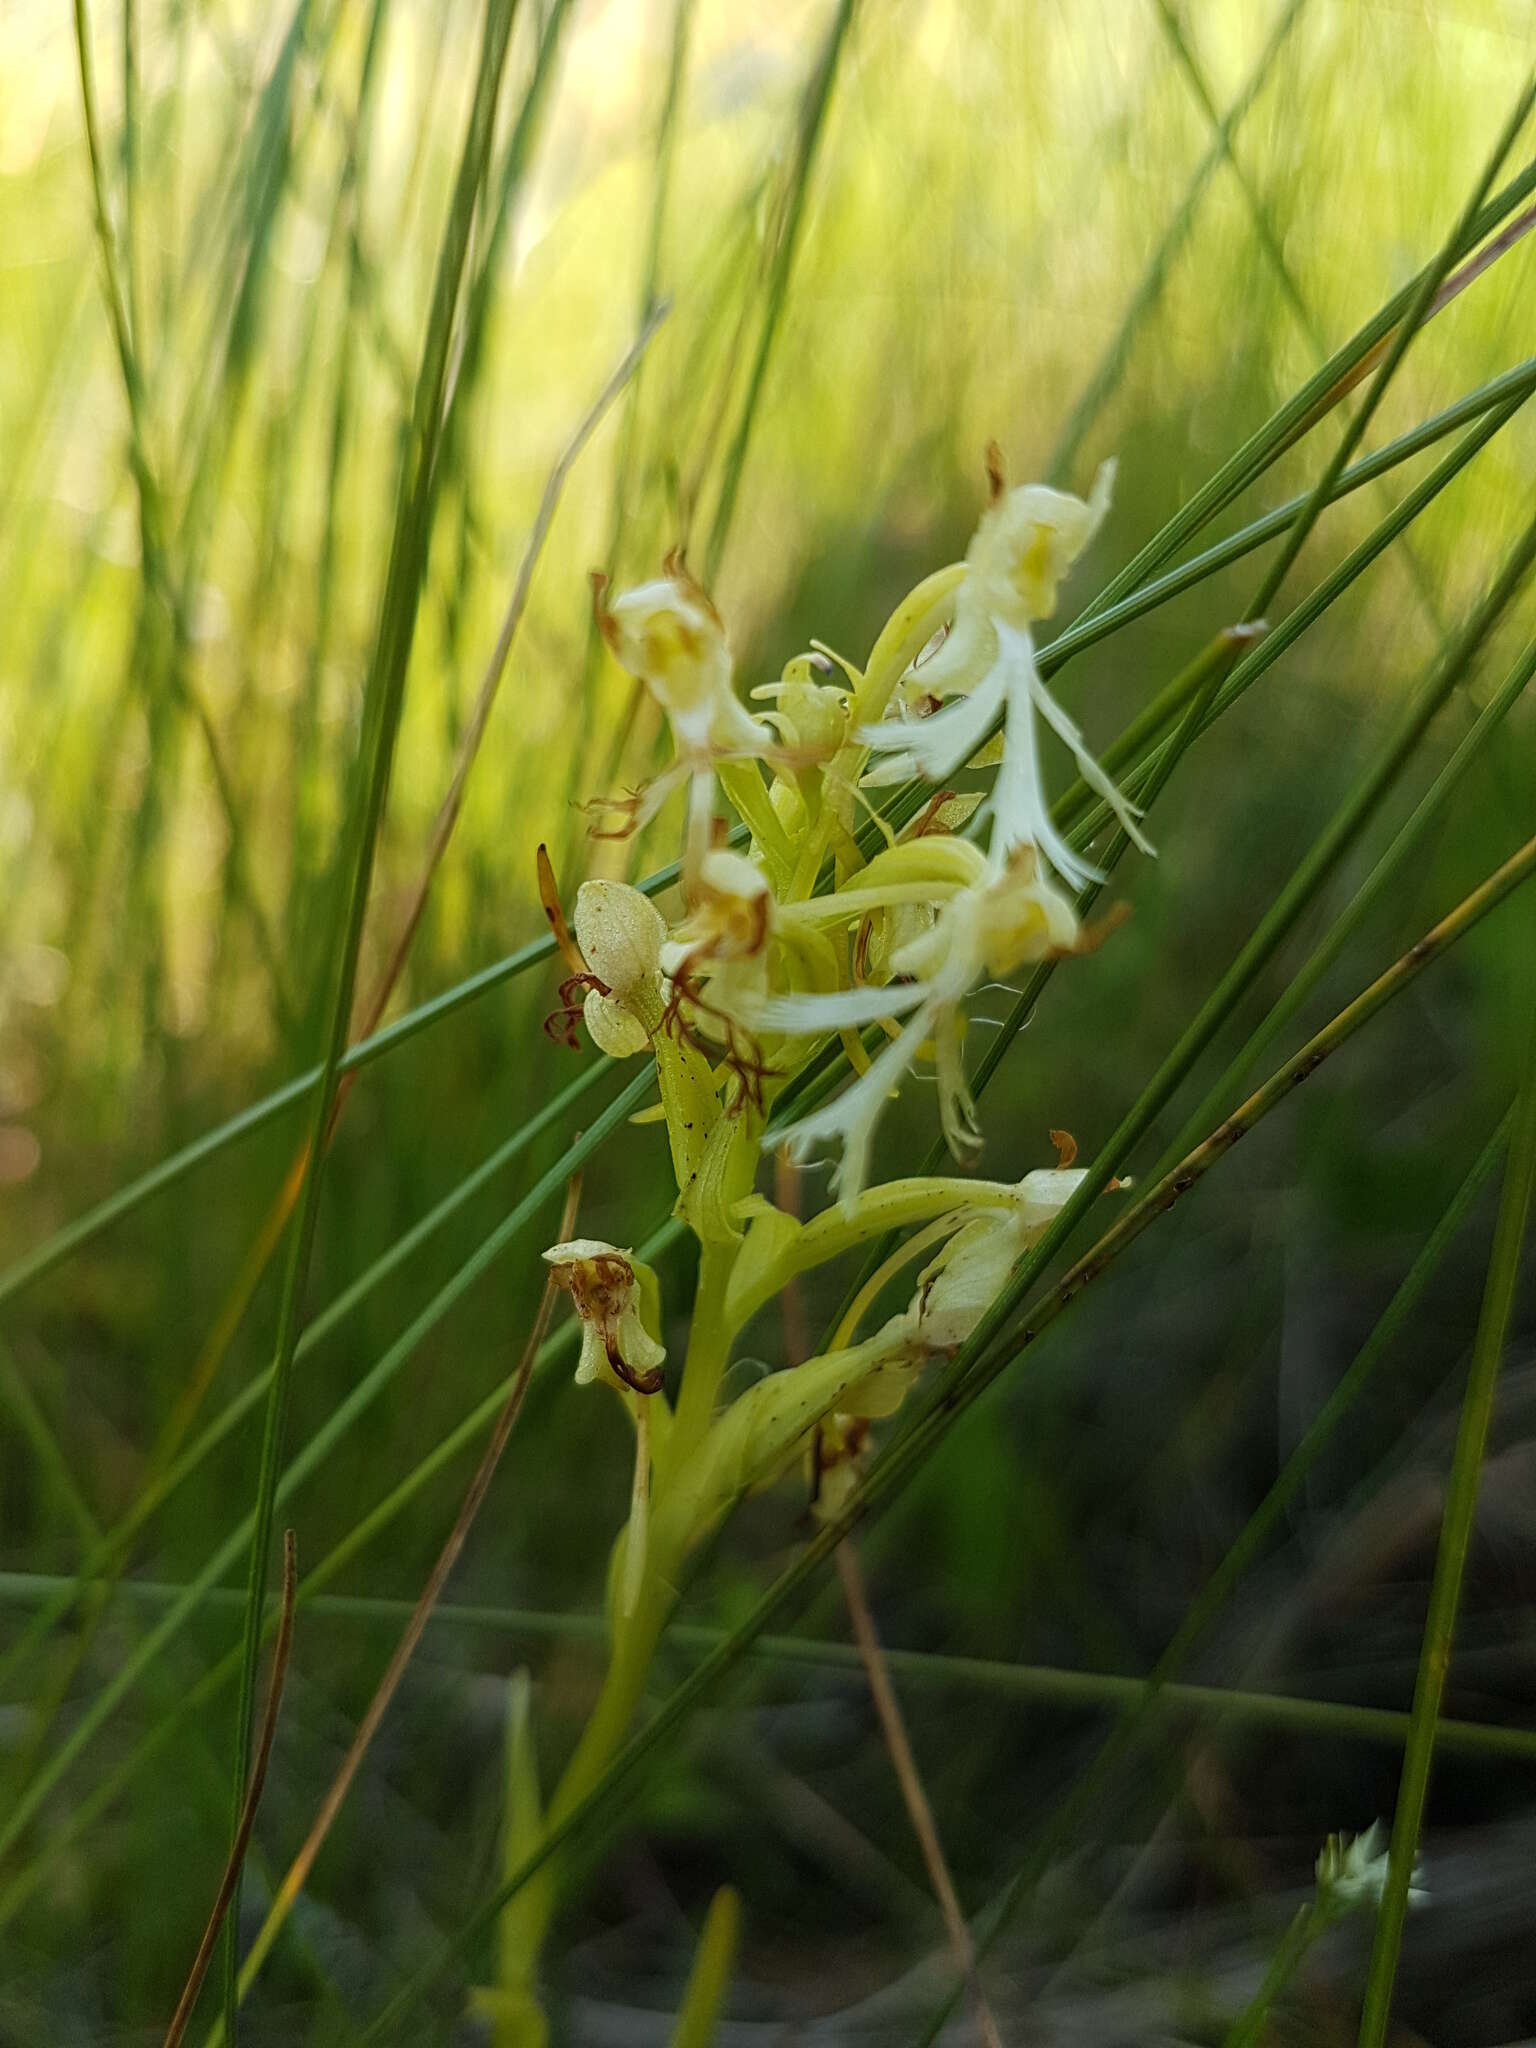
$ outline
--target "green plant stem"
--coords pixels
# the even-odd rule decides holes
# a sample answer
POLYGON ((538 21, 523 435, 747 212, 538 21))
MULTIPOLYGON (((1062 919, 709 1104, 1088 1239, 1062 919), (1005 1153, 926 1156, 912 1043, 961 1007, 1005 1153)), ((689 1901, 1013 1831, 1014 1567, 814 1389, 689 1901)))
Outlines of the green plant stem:
POLYGON ((1226 2035, 1225 2048, 1255 2048, 1263 2035, 1266 2020, 1274 2001, 1291 1980, 1309 1948, 1327 1924, 1327 1917, 1314 1900, 1298 1908, 1273 1956, 1257 1991, 1226 2035))
POLYGON ((1465 1566, 1473 1529, 1482 1465, 1505 1340, 1519 1278, 1524 1241, 1536 1183, 1536 1003, 1531 1003, 1529 1040, 1485 1288, 1447 1492, 1391 1840, 1389 1870, 1379 1912, 1359 2031, 1360 2048, 1383 2048, 1413 1869, 1424 1811, 1465 1566))

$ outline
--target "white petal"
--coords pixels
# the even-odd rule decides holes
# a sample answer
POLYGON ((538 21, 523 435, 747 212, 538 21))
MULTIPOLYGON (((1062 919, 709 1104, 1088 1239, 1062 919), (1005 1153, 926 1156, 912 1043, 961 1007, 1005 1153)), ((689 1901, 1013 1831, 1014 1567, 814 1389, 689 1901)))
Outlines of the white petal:
POLYGON ((896 749, 908 753, 925 779, 936 783, 947 779, 982 746, 1005 700, 1006 678, 1001 662, 994 664, 973 691, 921 720, 892 720, 875 727, 861 728, 856 737, 860 743, 879 753, 896 749))
POLYGON ((1000 664, 1006 671, 1008 713, 1005 754, 993 791, 994 827, 991 842, 992 859, 1001 864, 1016 846, 1030 844, 1046 857, 1069 886, 1079 888, 1099 874, 1074 853, 1053 826, 1042 781, 1034 724, 1034 651, 1029 634, 998 622, 1000 664))
POLYGON ((1155 851, 1135 822, 1141 813, 1129 800, 1087 747, 1080 729, 1052 695, 1036 670, 1032 684, 1033 695, 1040 712, 1072 751, 1080 772, 1090 787, 1107 802, 1133 843, 1150 856, 1155 851))
POLYGON ((878 1056, 868 1070, 832 1102, 764 1143, 787 1143, 793 1158, 804 1161, 823 1143, 839 1139, 843 1147, 842 1159, 832 1182, 846 1212, 852 1209, 866 1181, 874 1129, 891 1093, 900 1085, 932 1023, 931 1010, 921 1009, 896 1038, 878 1056))
POLYGON ((808 993, 767 997, 748 1006, 745 1021, 762 1030, 799 1035, 819 1035, 829 1031, 868 1024, 890 1016, 901 1016, 925 1000, 930 992, 922 983, 900 983, 876 988, 860 988, 822 994, 808 993))

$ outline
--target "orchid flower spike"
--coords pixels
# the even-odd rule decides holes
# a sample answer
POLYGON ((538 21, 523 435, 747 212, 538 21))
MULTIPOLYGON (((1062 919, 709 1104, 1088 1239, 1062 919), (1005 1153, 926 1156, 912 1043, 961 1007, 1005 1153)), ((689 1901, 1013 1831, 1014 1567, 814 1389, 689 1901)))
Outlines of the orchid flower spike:
POLYGON ((630 1251, 601 1240, 579 1239, 559 1243, 542 1253, 557 1285, 570 1294, 582 1326, 581 1353, 574 1378, 579 1385, 601 1380, 643 1396, 660 1391, 665 1350, 645 1329, 639 1309, 639 1284, 630 1251))
POLYGON ((988 454, 994 494, 966 552, 967 573, 957 592, 953 625, 945 641, 900 684, 885 723, 862 729, 857 737, 874 752, 891 756, 865 776, 867 785, 901 782, 917 774, 937 784, 950 776, 979 750, 999 717, 1005 722, 1004 752, 992 798, 994 854, 1005 855, 1021 843, 1034 845, 1070 887, 1080 888, 1098 873, 1072 850, 1053 826, 1043 784, 1034 720, 1037 712, 1069 747, 1086 782, 1111 808, 1134 843, 1149 854, 1153 850, 1137 825, 1137 812, 1088 749, 1081 732, 1039 676, 1030 627, 1055 611, 1058 586, 1091 540, 1109 508, 1115 465, 1102 464, 1087 502, 1041 484, 1006 491, 996 450, 988 454), (923 703, 934 707, 927 716, 913 715, 923 703))
POLYGON ((601 633, 622 666, 648 689, 670 720, 676 752, 674 764, 632 800, 599 807, 631 810, 631 831, 651 821, 679 779, 686 777, 690 788, 686 866, 693 875, 711 843, 714 806, 714 765, 721 759, 764 758, 775 747, 775 733, 748 712, 733 692, 732 658, 723 621, 707 594, 675 553, 668 558, 665 575, 620 594, 609 606, 601 577, 594 576, 596 613, 601 633))
MULTIPOLYGON (((828 1105, 774 1136, 802 1161, 825 1141, 840 1140, 843 1155, 834 1185, 849 1209, 865 1184, 874 1132, 886 1102, 913 1064, 926 1039, 934 1042, 942 1129, 953 1155, 963 1159, 979 1149, 981 1140, 961 1055, 964 999, 981 977, 1000 978, 1029 962, 1072 951, 1081 939, 1073 904, 1042 874, 1033 846, 1019 845, 1001 862, 975 854, 975 878, 943 901, 932 923, 894 951, 889 962, 892 974, 906 979, 834 993, 767 997, 752 1014, 759 1028, 789 1034, 817 1034, 905 1016, 907 1021, 858 1078, 828 1105)), ((856 884, 848 894, 863 909, 873 891, 856 884)))

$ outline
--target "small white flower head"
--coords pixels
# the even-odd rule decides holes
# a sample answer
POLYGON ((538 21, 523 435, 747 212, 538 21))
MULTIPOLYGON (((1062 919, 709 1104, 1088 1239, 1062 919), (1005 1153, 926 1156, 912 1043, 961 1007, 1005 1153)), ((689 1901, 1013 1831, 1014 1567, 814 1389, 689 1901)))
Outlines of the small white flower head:
POLYGON ((685 845, 685 875, 690 885, 713 839, 716 764, 725 760, 766 759, 775 752, 775 734, 748 712, 733 692, 731 655, 723 624, 708 596, 676 553, 668 557, 664 576, 625 592, 608 606, 601 574, 593 575, 596 613, 601 632, 623 666, 644 684, 668 714, 677 756, 667 769, 629 797, 593 799, 587 808, 624 815, 628 823, 601 836, 625 836, 651 822, 675 787, 685 783, 689 791, 685 845))
POLYGON ((582 1326, 581 1352, 575 1376, 578 1385, 603 1380, 645 1396, 660 1391, 666 1350, 645 1330, 639 1310, 639 1286, 630 1251, 601 1240, 579 1239, 556 1244, 542 1254, 558 1286, 570 1294, 582 1326))
POLYGON ((1043 874, 1033 846, 1023 844, 1011 849, 1005 862, 991 863, 981 881, 949 898, 932 923, 891 954, 892 972, 949 986, 964 983, 963 994, 982 973, 994 978, 1007 976, 1023 965, 1073 951, 1080 941, 1080 926, 1073 903, 1043 874))
MULTIPOLYGON (((1329 1912, 1340 1917, 1358 1909, 1378 1910, 1389 1871, 1389 1855, 1383 1827, 1379 1819, 1357 1838, 1344 1834, 1329 1835, 1316 1862, 1316 1877, 1320 1901, 1329 1912)), ((1423 1904, 1427 1898, 1426 1890, 1411 1883, 1407 1899, 1411 1907, 1423 1904)), ((1414 1877, 1418 1876, 1419 1864, 1415 1858, 1414 1877)))
MULTIPOLYGON (((830 1103, 777 1136, 802 1160, 822 1142, 840 1141, 844 1152, 834 1185, 849 1207, 865 1184, 875 1128, 889 1098, 931 1038, 936 1062, 941 1126, 952 1153, 961 1159, 979 1148, 980 1136, 961 1058, 964 999, 982 976, 1005 976, 1021 965, 1071 951, 1081 942, 1074 906, 1042 873, 1032 846, 1018 846, 1002 861, 980 859, 971 880, 944 899, 935 917, 889 955, 889 968, 899 979, 886 986, 766 999, 750 1012, 764 1029, 800 1035, 853 1028, 887 1017, 907 1016, 906 1024, 860 1077, 830 1103)), ((850 894, 866 909, 871 891, 855 882, 850 894)))
POLYGON ((680 752, 760 749, 767 735, 736 698, 732 685, 732 658, 723 622, 709 597, 676 555, 668 557, 667 574, 623 593, 608 605, 598 588, 598 618, 602 634, 622 666, 645 685, 670 717, 680 752))
POLYGON ((590 972, 603 987, 589 987, 583 1000, 582 1018, 594 1043, 611 1058, 625 1058, 645 1050, 650 1042, 650 1029, 660 1010, 660 964, 667 926, 650 899, 628 885, 614 881, 590 880, 582 884, 576 897, 575 938, 590 972))

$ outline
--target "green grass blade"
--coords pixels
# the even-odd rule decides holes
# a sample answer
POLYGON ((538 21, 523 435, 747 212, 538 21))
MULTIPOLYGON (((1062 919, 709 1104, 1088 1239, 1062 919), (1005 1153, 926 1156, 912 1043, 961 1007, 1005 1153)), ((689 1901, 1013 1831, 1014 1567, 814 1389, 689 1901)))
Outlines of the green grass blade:
POLYGON ((1261 615, 1270 607, 1360 439, 1461 249, 1467 245, 1470 230, 1485 197, 1536 100, 1536 72, 1530 72, 1476 184, 1435 258, 1420 274, 1400 324, 1396 327, 1383 359, 1317 481, 1306 506, 1290 528, 1281 549, 1267 571, 1251 608, 1251 615, 1261 615))
POLYGON ((722 481, 705 552, 704 583, 714 584, 732 523, 739 487, 796 255, 810 181, 839 63, 858 0, 836 0, 836 9, 803 99, 796 137, 795 155, 767 288, 764 311, 737 425, 724 461, 722 481))
MULTIPOLYGON (((1301 493, 1175 568, 1139 586, 1133 593, 1103 611, 1087 612, 1042 647, 1038 663, 1043 675, 1050 677, 1077 654, 1248 555, 1288 528, 1305 507, 1311 493, 1301 493)), ((1345 470, 1336 481, 1331 503, 1379 479, 1404 462, 1513 396, 1528 397, 1536 385, 1536 359, 1528 359, 1345 470)), ((1118 762, 1105 750, 1105 765, 1118 766, 1146 735, 1131 729, 1117 738, 1118 762)))
MULTIPOLYGON (((1426 272, 1400 290, 1267 420, 1148 541, 1094 599, 1091 611, 1105 610, 1149 578, 1233 498, 1255 480, 1313 421, 1341 379, 1357 367, 1405 318, 1414 305, 1426 272)), ((1475 214, 1452 255, 1459 258, 1494 231, 1536 188, 1535 159, 1475 214)))
MULTIPOLYGON (((1323 332, 1286 257, 1281 236, 1272 227, 1267 208, 1227 137, 1224 154, 1247 209, 1258 244, 1315 357, 1321 361, 1327 353, 1323 332)), ((1215 101, 1183 23, 1167 0, 1155 0, 1159 21, 1179 67, 1208 121, 1216 128, 1219 119, 1215 101)), ((1403 552, 1411 583, 1438 642, 1443 641, 1444 631, 1431 580, 1409 542, 1403 552)))
POLYGON ((1294 975, 1191 1118, 1184 1133, 1205 1128, 1217 1118, 1261 1053, 1297 1014, 1362 921, 1400 873, 1536 673, 1536 641, 1532 639, 1474 723, 1327 932, 1294 975))
MULTIPOLYGON (((1102 1713, 1135 1713, 1147 1700, 1153 1677, 1019 1662, 883 1645, 892 1673, 911 1683, 963 1697, 990 1695, 1102 1713)), ((1326 1734, 1400 1749, 1411 1721, 1406 1710, 1231 1687, 1157 1681, 1158 1694, 1169 1711, 1305 1734, 1326 1734)), ((580 1643, 600 1649, 608 1637, 608 1619, 600 1613, 519 1608, 445 1601, 434 1608, 427 1625, 432 1632, 489 1637, 499 1646, 514 1641, 580 1643)), ((846 1642, 798 1634, 763 1634, 747 1653, 762 1664, 858 1676, 858 1650, 846 1642)), ((1536 1729, 1476 1720, 1443 1719, 1439 1724, 1441 1746, 1458 1753, 1503 1757, 1536 1765, 1536 1729)), ((399 1597, 312 1592, 300 1603, 313 1618, 393 1631, 411 1615, 413 1602, 399 1597)), ((67 1582, 52 1574, 0 1571, 0 1602, 28 1606, 48 1598, 67 1582)), ((151 1609, 170 1606, 188 1590, 180 1583, 131 1579, 97 1584, 128 1602, 151 1609)), ((669 1647, 681 1652, 712 1652, 728 1638, 719 1625, 678 1622, 668 1632, 669 1647)), ((233 1612, 244 1601, 241 1588, 212 1587, 201 1602, 207 1612, 233 1612)), ((560 1349, 571 1350, 575 1331, 569 1325, 561 1334, 560 1349)), ((227 1679, 234 1669, 232 1657, 221 1667, 227 1679)))
MULTIPOLYGON (((301 1454, 307 1463, 299 1478, 308 1477, 405 1362, 415 1348, 537 1210, 563 1192, 569 1176, 644 1098, 645 1089, 635 1083, 603 1113, 592 1133, 563 1155, 519 1208, 432 1301, 393 1348, 369 1371, 342 1413, 333 1416, 301 1454)), ((396 1520, 433 1479, 490 1429, 516 1376, 509 1372, 468 1415, 402 1478, 301 1580, 297 1604, 306 1606, 396 1520)), ((0 1929, 18 1911, 55 1857, 85 1834, 126 1785, 158 1754, 184 1717, 180 1713, 152 1729, 96 1790, 77 1802, 0 1897, 0 1929)), ((238 1644, 193 1688, 186 1702, 187 1713, 201 1712, 240 1668, 238 1644)), ((177 1628, 206 1602, 244 1596, 205 1582, 206 1575, 176 1591, 177 1628)), ((581 1325, 574 1318, 547 1339, 537 1360, 540 1371, 576 1347, 581 1325)), ((639 1257, 653 1261, 681 1237, 684 1228, 674 1218, 640 1246, 639 1257)), ((114 1588, 117 1597, 131 1597, 135 1582, 119 1580, 114 1588)), ((145 1669, 158 1653, 158 1645, 141 1658, 145 1669)), ((297 1484, 291 1467, 284 1485, 297 1484)), ((268 1633, 276 1615, 267 1616, 268 1633)))
MULTIPOLYGON (((1146 1679, 1126 1699, 1125 1714, 1045 1821, 1027 1857, 993 1905, 977 1933, 978 1954, 986 1953, 1016 1916, 1063 1848, 1101 1811, 1110 1774, 1157 1725, 1154 1711, 1162 1700, 1174 1705, 1185 1690, 1172 1681, 1207 1634, 1233 1591, 1280 1528, 1321 1455, 1361 1399, 1414 1316, 1425 1293, 1508 1146, 1513 1110, 1500 1121, 1432 1230, 1375 1326, 1302 1436, 1269 1489, 1195 1600, 1146 1679)), ((957 1986, 933 2017, 922 2038, 925 2044, 935 2040, 960 1994, 957 1986)), ((1406 1735, 1408 1716, 1397 1715, 1392 1740, 1406 1735)))
MULTIPOLYGON (((1515 395, 1483 417, 1404 498, 1392 512, 1281 620, 1232 672, 1212 702, 1204 720, 1204 730, 1221 718, 1306 632, 1513 417, 1527 399, 1515 395)), ((1073 843, 1087 846, 1108 823, 1112 814, 1098 802, 1074 825, 1073 843)), ((1169 743, 1166 739, 1150 750, 1125 778, 1132 794, 1169 743)), ((1144 738, 1159 707, 1155 706, 1132 726, 1138 738, 1144 738)), ((1075 787, 1064 794, 1063 808, 1070 807, 1077 793, 1075 787)))
POLYGON ((1068 417, 1046 465, 1046 476, 1054 484, 1062 483, 1089 432, 1123 378, 1140 328, 1160 300, 1170 268, 1186 243, 1208 183, 1230 153, 1231 141, 1263 88, 1301 13, 1306 0, 1285 0, 1253 69, 1224 117, 1210 109, 1215 133, 1191 178, 1184 195, 1132 295, 1117 330, 1068 417))
MULTIPOLYGON (((1379 1911, 1359 2031, 1360 2048, 1383 2048, 1414 1863, 1423 1817, 1465 1566, 1471 1539, 1483 1459, 1504 1346, 1519 1277, 1536 1180, 1536 1005, 1528 994, 1531 1028, 1482 1304, 1445 1503, 1391 1840, 1389 1872, 1379 1911)), ((1536 928, 1527 921, 1527 945, 1536 928)))
MULTIPOLYGON (((0 1307, 111 1226, 233 1144, 260 1129, 306 1099, 322 1079, 323 1067, 316 1064, 173 1154, 58 1231, 0 1275, 0 1307)), ((368 1065, 555 955, 555 942, 546 934, 481 970, 346 1049, 337 1065, 340 1075, 368 1065)), ((680 863, 671 862, 636 885, 652 897, 673 885, 680 875, 680 863)))
MULTIPOLYGON (((295 1349, 295 1363, 319 1348, 342 1322, 547 1129, 560 1123, 608 1070, 608 1062, 599 1059, 580 1074, 451 1189, 361 1273, 305 1327, 295 1349)), ((260 1402, 272 1381, 270 1364, 238 1393, 212 1423, 138 1493, 131 1507, 88 1555, 74 1593, 65 1588, 39 1613, 0 1660, 0 1689, 7 1685, 36 1646, 66 1617, 86 1582, 104 1571, 122 1568, 135 1537, 175 1490, 219 1447, 260 1402)))
MULTIPOLYGON (((245 1798, 264 1601, 292 1365, 317 1217, 326 1134, 351 1015, 358 959, 436 504, 444 399, 453 332, 478 191, 487 167, 516 0, 488 0, 476 85, 429 311, 374 657, 365 692, 358 803, 349 834, 354 849, 342 936, 330 999, 323 1070, 314 1103, 307 1162, 284 1278, 273 1372, 267 1403, 250 1543, 248 1608, 237 1704, 230 1839, 237 1842, 245 1798)), ((239 1879, 230 1902, 223 1952, 225 2040, 234 2048, 238 2040, 238 1961, 239 1879)))
MULTIPOLYGON (((544 1174, 348 1393, 347 1397, 285 1467, 276 1489, 276 1503, 283 1504, 319 1468, 335 1446, 385 1390, 431 1332, 546 1205, 561 1194, 569 1178, 643 1102, 655 1077, 642 1071, 608 1106, 544 1174)), ((109 1718, 117 1704, 247 1548, 255 1526, 253 1510, 229 1536, 189 1587, 182 1601, 142 1643, 97 1696, 14 1809, 0 1823, 0 1857, 9 1851, 55 1786, 109 1718)), ((358 1548, 358 1531, 347 1542, 358 1548)))

